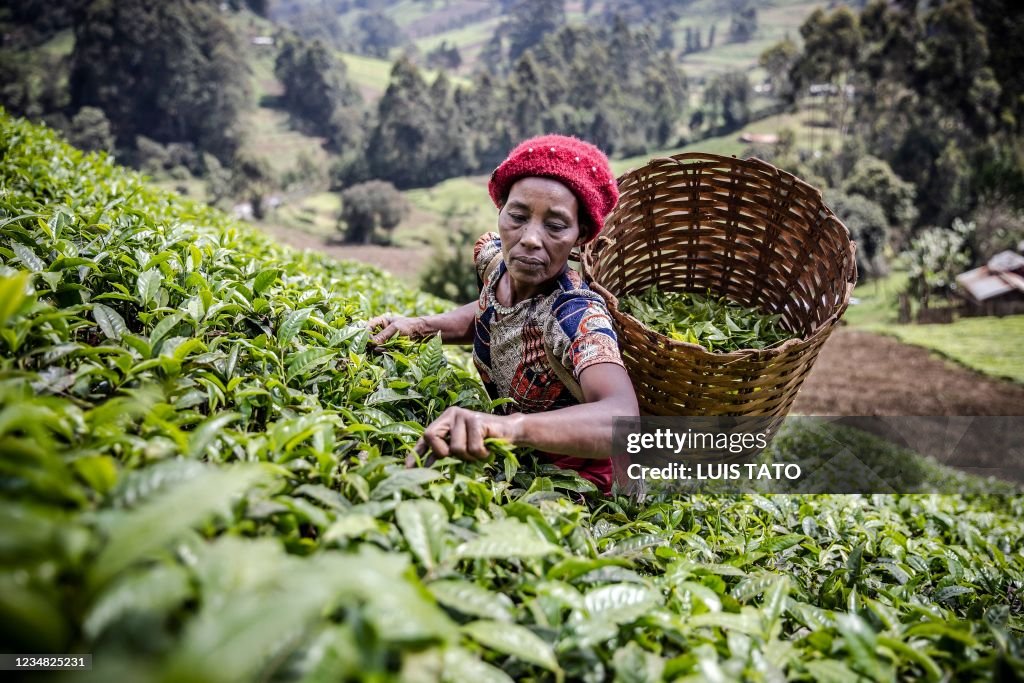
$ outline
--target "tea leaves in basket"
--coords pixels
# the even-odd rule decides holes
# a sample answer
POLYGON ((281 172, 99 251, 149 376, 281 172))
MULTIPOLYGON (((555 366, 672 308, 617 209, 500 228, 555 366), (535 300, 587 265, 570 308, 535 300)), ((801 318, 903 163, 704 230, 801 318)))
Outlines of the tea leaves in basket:
POLYGON ((644 325, 675 340, 699 345, 712 352, 728 352, 743 349, 765 349, 774 347, 794 337, 779 324, 779 315, 766 314, 755 308, 742 306, 709 291, 704 294, 695 293, 663 292, 652 286, 641 295, 626 295, 619 301, 622 310, 634 316, 644 325))

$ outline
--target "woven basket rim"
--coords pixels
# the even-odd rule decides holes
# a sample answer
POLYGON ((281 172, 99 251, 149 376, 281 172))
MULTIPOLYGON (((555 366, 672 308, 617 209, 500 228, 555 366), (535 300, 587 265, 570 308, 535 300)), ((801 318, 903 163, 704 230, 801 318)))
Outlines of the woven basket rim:
MULTIPOLYGON (((745 348, 727 352, 713 352, 700 345, 674 339, 643 324, 638 319, 619 308, 618 297, 594 279, 587 265, 588 258, 586 253, 581 255, 580 262, 585 282, 603 297, 613 317, 619 325, 626 323, 638 328, 668 348, 688 352, 701 361, 729 362, 753 359, 770 360, 812 343, 821 335, 828 335, 848 307, 858 276, 856 261, 856 246, 848 228, 831 209, 824 204, 821 191, 795 175, 756 157, 740 158, 703 152, 685 152, 668 156, 651 157, 644 165, 629 170, 617 177, 617 184, 621 187, 623 183, 655 166, 668 162, 681 164, 720 163, 738 164, 759 171, 782 177, 810 192, 843 229, 846 235, 850 266, 842 298, 835 310, 808 335, 794 337, 773 348, 767 349, 745 348)), ((587 250, 595 249, 604 236, 599 236, 587 250)), ((616 212, 615 208, 609 218, 616 212)))
MULTIPOLYGON (((676 163, 689 162, 697 163, 702 162, 711 162, 716 163, 725 162, 743 165, 755 169, 775 174, 781 177, 785 177, 813 193, 824 204, 820 190, 797 176, 757 157, 749 157, 742 159, 735 156, 727 156, 704 152, 684 152, 672 155, 652 157, 642 166, 630 169, 617 177, 616 181, 619 186, 629 178, 656 165, 657 162, 672 162, 676 163)), ((840 221, 845 229, 845 224, 840 221)))

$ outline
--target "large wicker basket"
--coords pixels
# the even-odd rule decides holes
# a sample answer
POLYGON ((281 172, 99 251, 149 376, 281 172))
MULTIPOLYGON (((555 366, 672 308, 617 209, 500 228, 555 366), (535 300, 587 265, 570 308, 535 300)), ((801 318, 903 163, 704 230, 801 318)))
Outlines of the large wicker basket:
POLYGON ((744 415, 785 416, 818 353, 847 306, 856 277, 855 249, 847 229, 823 203, 819 192, 796 177, 758 159, 739 159, 706 154, 683 154, 656 160, 619 178, 620 200, 599 238, 582 250, 582 266, 593 288, 605 298, 616 325, 625 364, 637 392, 642 415, 744 415), (781 315, 782 326, 799 336, 773 349, 717 353, 656 333, 619 309, 617 297, 642 292, 654 284, 662 291, 703 292, 710 290, 733 301, 781 315))

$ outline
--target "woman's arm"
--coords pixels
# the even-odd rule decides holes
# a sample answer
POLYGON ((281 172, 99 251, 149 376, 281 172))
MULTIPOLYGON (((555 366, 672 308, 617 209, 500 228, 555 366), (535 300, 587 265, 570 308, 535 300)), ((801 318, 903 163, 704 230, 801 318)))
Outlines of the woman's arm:
POLYGON ((621 366, 611 363, 601 363, 585 368, 579 377, 586 403, 542 413, 499 416, 453 407, 447 410, 425 430, 415 449, 422 455, 428 448, 439 457, 452 456, 470 460, 486 459, 487 455, 484 439, 490 437, 502 438, 518 446, 525 446, 551 453, 586 458, 606 458, 612 455, 613 421, 615 417, 636 417, 639 413, 636 397, 627 373, 621 366))
POLYGON ((473 342, 475 317, 477 302, 472 302, 453 310, 440 314, 412 318, 386 315, 377 317, 369 321, 368 326, 372 334, 371 341, 375 343, 382 343, 397 334, 415 339, 425 338, 440 332, 443 343, 456 344, 467 344, 473 342))

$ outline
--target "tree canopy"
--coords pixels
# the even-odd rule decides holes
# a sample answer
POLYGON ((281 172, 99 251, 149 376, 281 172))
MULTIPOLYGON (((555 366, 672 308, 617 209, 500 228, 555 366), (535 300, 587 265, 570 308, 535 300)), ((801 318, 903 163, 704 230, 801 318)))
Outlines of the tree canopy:
POLYGON ((816 10, 802 24, 803 48, 790 70, 794 98, 800 97, 811 83, 829 83, 852 110, 849 134, 873 156, 887 163, 900 179, 916 187, 917 226, 950 225, 953 218, 968 215, 985 195, 1016 196, 1015 202, 1024 202, 1024 150, 1020 137, 1024 100, 1021 96, 1021 41, 1008 38, 1014 30, 1024 28, 1024 7, 1009 0, 948 0, 930 3, 870 1, 858 15, 844 6, 832 11, 816 10))
POLYGON ((183 0, 171 3, 153 3, 142 0, 93 0, 75 27, 75 44, 71 59, 70 96, 72 109, 90 106, 103 110, 119 146, 132 148, 136 137, 142 135, 162 143, 188 142, 223 159, 229 159, 239 145, 238 114, 247 101, 247 67, 240 56, 239 42, 211 2, 199 0, 183 0))
POLYGON ((275 62, 275 74, 284 87, 282 103, 297 121, 300 127, 315 135, 326 137, 339 149, 360 138, 358 108, 362 103, 362 98, 347 77, 347 69, 343 61, 339 59, 317 39, 310 43, 294 38, 285 38, 275 62))

